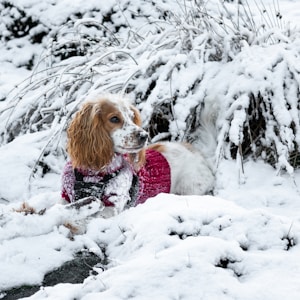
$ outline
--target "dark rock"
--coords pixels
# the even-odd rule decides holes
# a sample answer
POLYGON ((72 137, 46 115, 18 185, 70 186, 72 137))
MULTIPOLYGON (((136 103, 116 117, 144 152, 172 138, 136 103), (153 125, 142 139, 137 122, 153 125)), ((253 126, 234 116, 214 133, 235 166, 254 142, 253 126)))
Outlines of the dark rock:
POLYGON ((5 292, 5 296, 0 300, 14 300, 19 299, 24 297, 28 297, 39 291, 40 287, 44 286, 53 286, 59 283, 82 283, 93 271, 93 267, 98 264, 102 265, 102 266, 106 265, 106 261, 101 260, 98 256, 93 253, 87 251, 83 251, 76 254, 73 260, 69 261, 65 263, 60 267, 46 274, 44 278, 43 282, 41 286, 37 285, 33 286, 25 286, 17 287, 5 292))

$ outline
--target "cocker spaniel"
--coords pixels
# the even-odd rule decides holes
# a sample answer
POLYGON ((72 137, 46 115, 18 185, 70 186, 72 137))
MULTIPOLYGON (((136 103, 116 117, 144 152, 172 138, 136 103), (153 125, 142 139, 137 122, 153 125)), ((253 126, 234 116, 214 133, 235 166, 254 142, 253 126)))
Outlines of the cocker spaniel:
POLYGON ((195 150, 191 145, 187 144, 168 142, 158 143, 147 146, 148 134, 141 126, 141 118, 138 110, 125 99, 116 95, 106 95, 95 100, 86 102, 72 120, 67 131, 68 138, 67 149, 70 159, 64 167, 62 182, 62 196, 64 200, 71 203, 89 197, 94 197, 102 201, 105 207, 110 208, 116 213, 120 212, 127 206, 135 206, 160 193, 171 193, 185 195, 202 195, 212 190, 214 181, 214 175, 208 163, 201 153, 195 150))

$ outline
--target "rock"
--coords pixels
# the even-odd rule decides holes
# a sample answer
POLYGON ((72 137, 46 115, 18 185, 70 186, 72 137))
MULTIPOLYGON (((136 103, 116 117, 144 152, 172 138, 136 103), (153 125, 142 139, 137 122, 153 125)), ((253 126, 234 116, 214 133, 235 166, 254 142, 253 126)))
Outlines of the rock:
POLYGON ((24 297, 28 297, 39 291, 40 287, 53 286, 59 283, 82 283, 93 271, 93 267, 98 264, 101 264, 102 266, 106 265, 106 261, 101 260, 97 255, 91 252, 83 251, 76 254, 73 260, 67 262, 57 269, 50 272, 45 275, 42 285, 28 286, 23 286, 14 288, 8 291, 2 292, 6 295, 2 299, 0 294, 0 300, 14 300, 19 299, 24 297))

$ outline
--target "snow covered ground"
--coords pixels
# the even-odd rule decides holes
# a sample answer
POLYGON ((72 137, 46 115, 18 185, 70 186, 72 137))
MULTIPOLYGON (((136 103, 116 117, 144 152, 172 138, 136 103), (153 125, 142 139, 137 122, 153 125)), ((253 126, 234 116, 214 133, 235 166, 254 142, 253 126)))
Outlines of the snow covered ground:
MULTIPOLYGON (((84 249, 91 251, 102 257, 108 256, 109 264, 104 271, 100 266, 94 268, 98 275, 91 275, 81 284, 62 284, 52 287, 44 287, 30 299, 163 299, 282 299, 288 295, 288 299, 298 299, 300 292, 299 276, 300 272, 299 252, 300 224, 299 212, 300 208, 299 194, 290 176, 276 176, 272 168, 262 163, 248 162, 245 166, 246 182, 239 185, 235 162, 225 161, 219 168, 217 187, 217 196, 179 196, 162 194, 137 207, 128 210, 110 219, 90 218, 86 234, 76 235, 73 240, 69 238, 69 230, 61 224, 82 218, 91 211, 71 212, 64 210, 62 205, 56 204, 59 197, 57 190, 59 177, 45 180, 50 185, 27 202, 38 211, 48 208, 43 215, 35 214, 25 216, 13 210, 22 206, 18 202, 1 206, 0 252, 2 272, 0 274, 1 289, 27 284, 38 284, 43 280, 43 275, 71 259, 74 253, 84 249)), ((20 175, 7 173, 12 183, 6 183, 8 187, 18 185, 21 175, 27 177, 26 170, 21 167, 25 157, 15 157, 14 163, 9 163, 14 170, 20 169, 20 175)), ((300 174, 296 171, 295 178, 296 184, 300 186, 300 174)), ((26 144, 22 140, 20 146, 27 152, 26 144)), ((7 153, 13 154, 3 147, 0 155, 7 153)), ((0 181, 4 182, 5 176, 2 172, 0 181)))
MULTIPOLYGON (((300 170, 295 171, 293 175, 277 173, 272 167, 260 161, 254 162, 250 160, 244 163, 244 174, 240 174, 240 166, 236 161, 222 160, 217 168, 215 196, 179 196, 163 194, 149 200, 145 204, 129 209, 114 217, 107 219, 88 217, 98 208, 93 206, 90 210, 83 209, 79 212, 67 210, 60 203, 60 175, 65 159, 56 160, 50 154, 45 160, 54 172, 41 176, 43 166, 33 165, 47 141, 48 131, 24 135, 7 144, 0 147, 0 297, 5 297, 4 291, 16 286, 41 284, 45 274, 71 259, 77 251, 88 250, 108 260, 108 266, 95 266, 94 272, 82 284, 59 284, 53 287, 44 287, 29 299, 153 299, 221 300, 225 299, 254 300, 300 300, 300 170), (86 232, 70 238, 70 231, 63 224, 86 218, 88 219, 86 232), (17 211, 25 201, 39 213, 26 215, 17 211), (31 174, 35 166, 39 172, 31 174)), ((9 89, 31 73, 15 66, 16 62, 0 61, 0 94, 6 95, 9 89)), ((299 23, 300 3, 286 0, 279 1, 282 14, 294 24, 299 23)), ((69 1, 64 0, 61 5, 68 10, 69 1)), ((35 0, 27 0, 29 4, 35 0)))

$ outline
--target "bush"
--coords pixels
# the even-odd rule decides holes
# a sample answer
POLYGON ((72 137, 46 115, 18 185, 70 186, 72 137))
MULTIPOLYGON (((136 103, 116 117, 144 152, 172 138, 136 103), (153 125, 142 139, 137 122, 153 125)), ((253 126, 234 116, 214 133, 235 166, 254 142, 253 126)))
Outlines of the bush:
POLYGON ((223 146, 226 156, 246 158, 250 155, 255 158, 261 158, 278 169, 283 169, 292 172, 294 168, 299 167, 300 124, 299 105, 299 73, 297 63, 297 57, 300 50, 295 40, 288 43, 283 43, 262 47, 254 47, 250 50, 241 52, 236 58, 239 64, 229 65, 223 70, 224 74, 219 74, 219 79, 224 78, 226 71, 232 74, 233 79, 240 83, 238 87, 228 85, 224 91, 226 102, 225 112, 223 119, 220 139, 227 141, 223 146))
MULTIPOLYGON (((300 164, 299 153, 299 67, 298 63, 299 45, 296 33, 284 29, 281 15, 275 9, 274 23, 266 22, 260 24, 245 0, 240 3, 221 2, 183 1, 177 7, 172 0, 162 3, 158 1, 113 5, 101 15, 101 8, 83 14, 73 13, 64 26, 52 30, 45 54, 37 64, 31 77, 17 88, 7 99, 8 107, 1 115, 7 120, 2 136, 3 143, 10 141, 20 134, 54 128, 54 133, 49 139, 49 148, 60 137, 72 115, 79 105, 89 94, 102 92, 127 93, 141 110, 145 126, 153 139, 185 140, 194 133, 201 124, 199 115, 206 104, 214 102, 220 107, 217 156, 226 158, 247 157, 261 158, 279 169, 291 171, 300 164)), ((263 21, 269 19, 263 15, 272 13, 262 8, 259 12, 263 21)))

